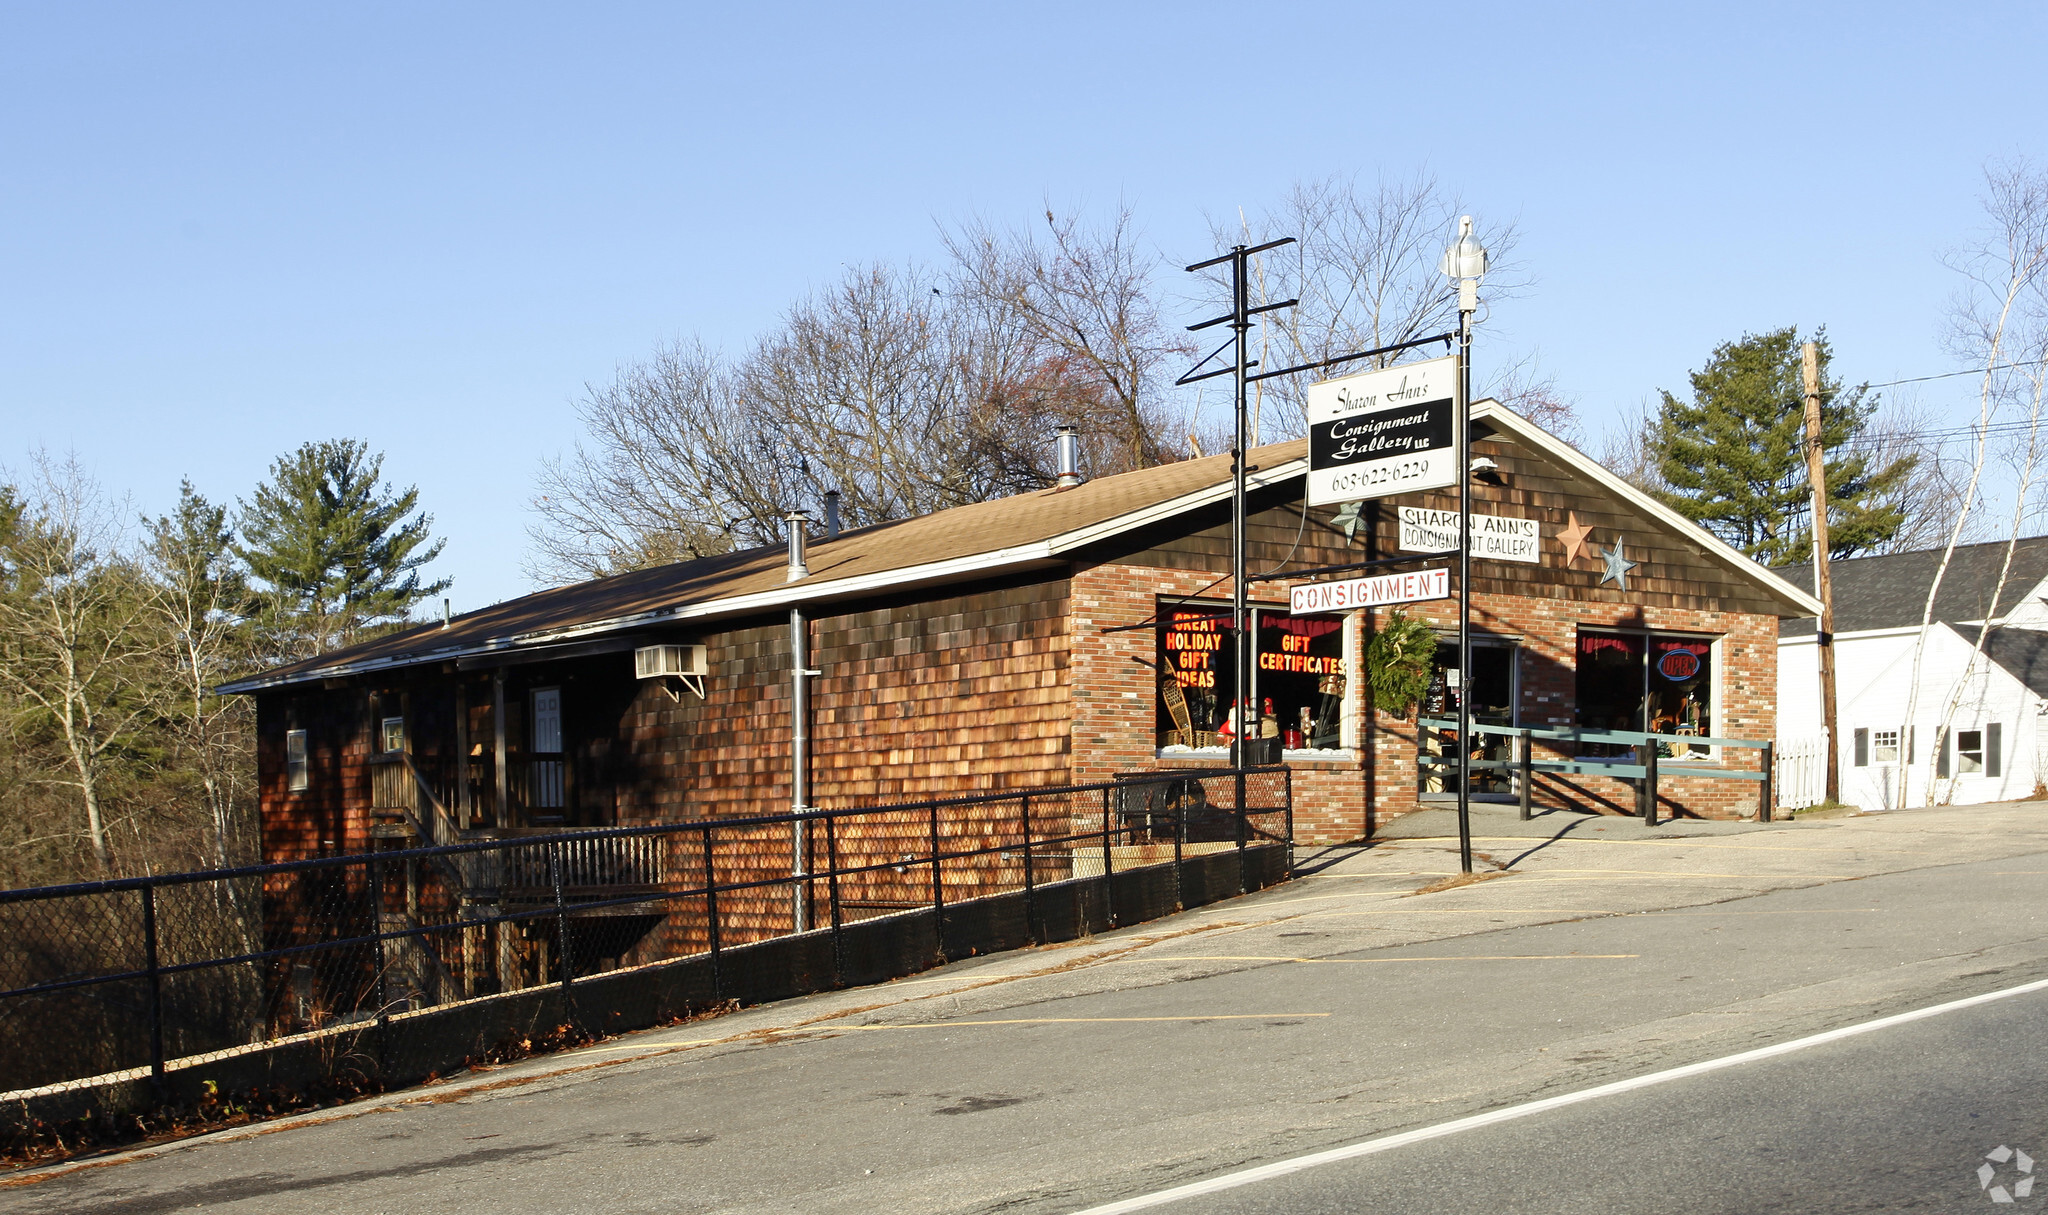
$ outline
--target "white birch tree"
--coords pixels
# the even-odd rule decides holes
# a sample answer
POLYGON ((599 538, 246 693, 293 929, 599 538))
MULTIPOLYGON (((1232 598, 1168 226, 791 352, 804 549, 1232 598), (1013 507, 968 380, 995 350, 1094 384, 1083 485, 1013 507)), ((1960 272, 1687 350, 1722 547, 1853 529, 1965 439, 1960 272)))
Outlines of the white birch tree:
MULTIPOLYGON (((1984 203, 1991 230, 1985 241, 1951 259, 1951 266, 1964 276, 1968 287, 1953 307, 1951 341, 1957 351, 1981 367, 1978 410, 1969 472, 1957 513, 1926 596, 1912 662, 1904 726, 1910 731, 1916 717, 1926 648, 1940 588, 1979 501, 1983 477, 1993 451, 1993 424, 2014 397, 2013 370, 2048 339, 2048 307, 2043 307, 2044 276, 2048 276, 2048 176, 2023 163, 1988 170, 1984 203)), ((2019 437, 2026 472, 2016 494, 2013 529, 1988 613, 1995 613, 2029 504, 2033 461, 2039 458, 2039 391, 2032 394, 2030 422, 2019 437)), ((1930 747, 1931 758, 1945 748, 1948 722, 1990 628, 1989 618, 1979 630, 1970 664, 1952 691, 1930 747)), ((1936 801, 1939 764, 1928 764, 1926 801, 1936 801)))

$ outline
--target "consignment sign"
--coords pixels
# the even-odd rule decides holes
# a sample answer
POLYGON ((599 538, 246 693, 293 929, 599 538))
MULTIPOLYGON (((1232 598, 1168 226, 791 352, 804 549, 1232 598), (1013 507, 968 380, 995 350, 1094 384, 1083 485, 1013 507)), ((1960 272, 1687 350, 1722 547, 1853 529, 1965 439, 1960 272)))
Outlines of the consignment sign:
POLYGON ((1373 577, 1297 585, 1290 590, 1290 609, 1293 614, 1337 611, 1445 598, 1449 596, 1448 570, 1438 569, 1388 574, 1373 577))
POLYGON ((1331 505, 1417 490, 1456 486, 1462 461, 1455 393, 1456 358, 1447 357, 1323 381, 1308 388, 1309 448, 1308 504, 1331 505))

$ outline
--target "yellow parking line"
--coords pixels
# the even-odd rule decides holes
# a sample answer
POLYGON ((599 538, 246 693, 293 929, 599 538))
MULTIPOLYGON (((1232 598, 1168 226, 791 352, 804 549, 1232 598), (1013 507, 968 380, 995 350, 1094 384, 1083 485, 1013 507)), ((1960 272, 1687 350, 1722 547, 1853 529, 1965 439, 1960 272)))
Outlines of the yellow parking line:
POLYGON ((1223 1020, 1262 1020, 1330 1017, 1330 1013, 1275 1012, 1262 1014, 1227 1014, 1175 1016, 1123 1017, 1028 1018, 938 1022, 934 1023, 831 1026, 815 1027, 829 1032, 842 1030, 859 1031, 925 1029, 1040 1024, 1188 1022, 1223 1020))
POLYGON ((1569 874, 1603 876, 1649 876, 1663 878, 1750 878, 1763 877, 1775 879, 1791 878, 1796 879, 1826 880, 1844 876, 1835 874, 1821 875, 1774 872, 1750 874, 1684 871, 1588 869, 1560 869, 1544 868, 1528 872, 1547 875, 1560 874, 1569 874))
POLYGON ((1198 961, 1268 961, 1313 964, 1339 964, 1524 960, 1632 959, 1642 955, 1632 954, 1579 954, 1555 955, 1471 955, 1415 956, 1383 958, 1317 958, 1253 955, 1176 955, 1151 958, 1132 958, 1116 959, 1116 963, 1198 961))
POLYGON ((1303 915, 1302 919, 1344 916, 1392 915, 1450 915, 1463 914, 1484 915, 1517 914, 1605 915, 1630 913, 1628 909, 1526 909, 1504 908, 1459 908, 1442 907, 1409 909, 1381 908, 1353 911, 1314 912, 1303 915))
MULTIPOLYGON (((1717 843, 1698 838, 1660 839, 1629 839, 1567 835, 1553 837, 1531 836, 1501 837, 1473 837, 1475 843, 1591 843, 1609 845, 1715 848, 1751 851, 1840 852, 1916 855, 1915 850, 1883 848, 1775 845, 1739 843, 1717 843)), ((1416 842, 1442 843, 1456 841, 1456 836, 1412 837, 1384 841, 1380 846, 1416 842)))

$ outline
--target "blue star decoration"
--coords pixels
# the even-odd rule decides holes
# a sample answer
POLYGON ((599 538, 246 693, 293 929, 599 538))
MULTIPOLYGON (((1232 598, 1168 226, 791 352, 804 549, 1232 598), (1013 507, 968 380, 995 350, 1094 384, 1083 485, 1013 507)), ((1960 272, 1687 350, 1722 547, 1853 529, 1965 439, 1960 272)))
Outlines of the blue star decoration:
POLYGON ((1362 522, 1361 513, 1364 501, 1342 503, 1331 519, 1331 526, 1343 528, 1348 544, 1354 537, 1356 531, 1362 522))
POLYGON ((1605 568, 1600 580, 1601 584, 1613 582, 1623 591, 1628 590, 1626 580, 1627 572, 1637 567, 1640 563, 1627 560, 1625 554, 1625 537, 1617 537, 1617 541, 1613 546, 1602 551, 1602 556, 1605 562, 1605 568))

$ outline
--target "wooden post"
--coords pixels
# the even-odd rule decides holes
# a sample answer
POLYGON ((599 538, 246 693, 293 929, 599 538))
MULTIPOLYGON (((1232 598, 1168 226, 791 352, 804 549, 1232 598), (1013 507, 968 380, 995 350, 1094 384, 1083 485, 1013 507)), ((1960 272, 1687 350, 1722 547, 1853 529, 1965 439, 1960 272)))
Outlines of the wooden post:
POLYGON ((1816 595, 1822 604, 1816 634, 1823 727, 1826 735, 1825 798, 1831 804, 1839 801, 1839 758, 1836 722, 1836 689, 1832 627, 1832 602, 1820 382, 1817 343, 1807 342, 1802 347, 1808 473, 1812 494, 1812 526, 1816 595))
POLYGON ((1518 800, 1519 819, 1526 822, 1532 818, 1533 784, 1533 759, 1531 731, 1525 727, 1520 734, 1519 761, 1518 800))
POLYGON ((494 762, 495 825, 500 828, 512 826, 512 817, 509 811, 508 743, 506 731, 505 681, 504 672, 502 668, 494 671, 492 677, 493 702, 492 706, 494 762))
POLYGON ((454 758, 452 767, 455 784, 455 803, 458 828, 467 829, 475 826, 469 777, 469 754, 470 750, 467 684, 458 671, 454 689, 455 711, 454 758))

